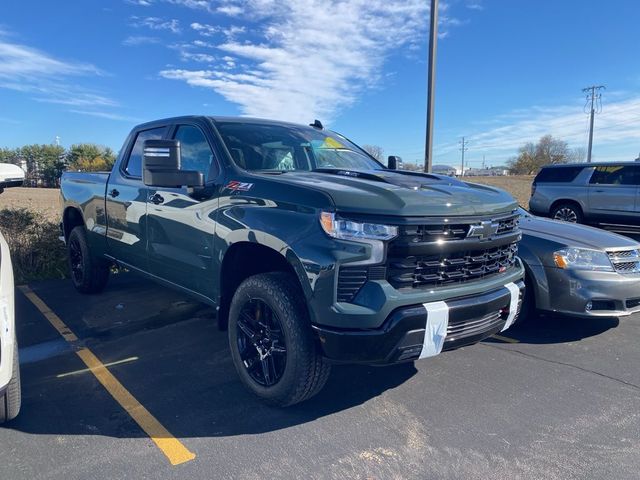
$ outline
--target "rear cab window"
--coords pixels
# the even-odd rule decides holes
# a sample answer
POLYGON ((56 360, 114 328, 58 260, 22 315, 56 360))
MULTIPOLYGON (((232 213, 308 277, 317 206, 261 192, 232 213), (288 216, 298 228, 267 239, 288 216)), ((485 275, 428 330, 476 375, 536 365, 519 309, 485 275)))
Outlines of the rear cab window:
POLYGON ((570 167, 543 167, 543 168, 534 179, 534 183, 568 183, 573 181, 583 169, 583 166, 572 166, 570 167))
POLYGON ((124 169, 124 172, 129 176, 139 178, 142 176, 142 167, 143 145, 145 140, 156 140, 164 138, 164 137, 169 127, 164 126, 141 131, 137 133, 135 140, 124 169))
POLYGON ((614 165, 600 166, 595 167, 589 183, 596 185, 640 185, 640 166, 632 165, 614 165))

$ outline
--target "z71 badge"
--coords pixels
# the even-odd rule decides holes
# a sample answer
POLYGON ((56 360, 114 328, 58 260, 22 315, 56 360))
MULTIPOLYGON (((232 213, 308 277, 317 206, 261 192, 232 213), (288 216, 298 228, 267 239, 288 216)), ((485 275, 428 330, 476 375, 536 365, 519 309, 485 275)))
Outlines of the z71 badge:
POLYGON ((226 185, 225 189, 228 189, 234 191, 246 191, 250 190, 253 186, 255 184, 251 183, 235 181, 231 181, 226 185))

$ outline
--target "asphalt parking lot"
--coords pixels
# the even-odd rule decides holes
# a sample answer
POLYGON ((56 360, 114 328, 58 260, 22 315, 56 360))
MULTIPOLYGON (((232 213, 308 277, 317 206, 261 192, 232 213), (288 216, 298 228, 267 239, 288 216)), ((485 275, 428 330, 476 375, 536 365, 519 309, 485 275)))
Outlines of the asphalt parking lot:
POLYGON ((585 320, 544 317, 529 325, 513 327, 501 337, 417 363, 385 368, 336 367, 322 394, 303 404, 282 411, 264 406, 245 391, 236 376, 227 348, 226 333, 217 331, 212 310, 181 295, 126 274, 116 275, 103 295, 79 296, 68 281, 50 281, 29 285, 32 292, 43 302, 39 308, 21 291, 17 292, 17 316, 23 386, 23 406, 20 416, 0 430, 0 479, 172 478, 360 478, 365 479, 488 478, 638 478, 640 464, 640 318, 585 320), (156 420, 181 449, 194 455, 176 465, 132 418, 143 411, 156 420), (81 349, 90 350, 134 400, 124 409, 75 352, 81 349), (79 339, 68 343, 53 326, 51 318, 61 320, 79 339))

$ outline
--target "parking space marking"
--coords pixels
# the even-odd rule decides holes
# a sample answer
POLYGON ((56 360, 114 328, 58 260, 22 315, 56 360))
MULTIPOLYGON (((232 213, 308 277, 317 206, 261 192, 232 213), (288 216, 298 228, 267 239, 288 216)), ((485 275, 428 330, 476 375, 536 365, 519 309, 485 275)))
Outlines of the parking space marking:
POLYGON ((491 337, 501 341, 509 343, 519 343, 519 340, 504 336, 500 335, 493 335, 493 337, 491 337))
MULTIPOLYGON (((87 347, 82 347, 75 352, 97 379, 109 393, 142 429, 166 456, 172 465, 178 465, 195 459, 196 455, 190 451, 177 439, 120 383, 100 360, 87 347)), ((78 338, 60 318, 27 286, 18 287, 60 334, 69 343, 78 342, 78 338)))

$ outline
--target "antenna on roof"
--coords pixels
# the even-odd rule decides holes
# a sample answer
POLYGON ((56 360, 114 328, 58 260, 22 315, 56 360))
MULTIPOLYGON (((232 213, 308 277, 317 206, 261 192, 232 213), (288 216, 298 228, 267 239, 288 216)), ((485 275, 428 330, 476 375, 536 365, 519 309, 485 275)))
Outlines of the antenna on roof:
POLYGON ((323 126, 321 122, 317 119, 315 119, 313 123, 309 124, 311 126, 318 129, 322 130, 323 128, 323 126))

